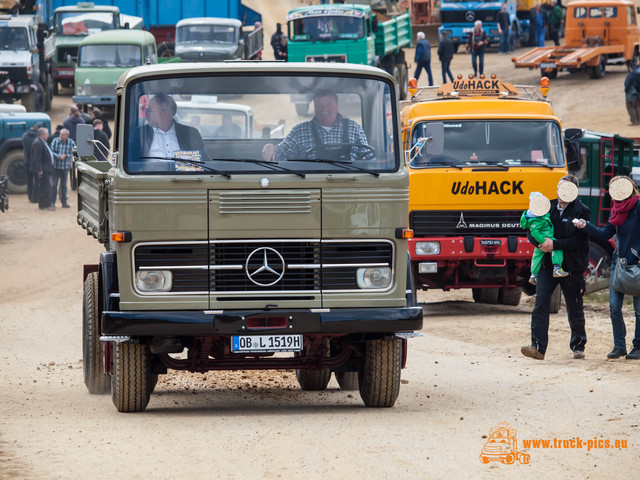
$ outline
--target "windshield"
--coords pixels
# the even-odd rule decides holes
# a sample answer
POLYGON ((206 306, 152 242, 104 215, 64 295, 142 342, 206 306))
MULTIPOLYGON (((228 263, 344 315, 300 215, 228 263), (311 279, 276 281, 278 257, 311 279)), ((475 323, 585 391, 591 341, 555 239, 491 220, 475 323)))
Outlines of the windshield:
POLYGON ((364 37, 365 33, 364 16, 340 15, 328 16, 324 16, 311 16, 298 18, 289 22, 289 30, 291 33, 291 40, 311 40, 316 41, 342 39, 359 39, 364 37))
POLYGON ((261 76, 242 74, 231 76, 196 76, 192 74, 176 78, 141 81, 131 86, 127 92, 128 153, 125 157, 125 170, 132 173, 140 172, 162 174, 214 172, 237 174, 280 172, 301 174, 312 173, 353 173, 376 174, 399 169, 399 154, 394 148, 397 129, 389 83, 380 80, 345 77, 292 76, 261 73, 261 76))
POLYGON ((142 60, 141 47, 138 45, 88 45, 82 46, 80 50, 78 66, 81 67, 132 67, 142 65, 142 60))
POLYGON ((29 50, 28 30, 23 27, 2 27, 0 30, 0 50, 29 50))
POLYGON ((176 39, 177 43, 204 43, 208 42, 215 43, 222 43, 237 44, 238 29, 236 27, 227 25, 188 25, 177 28, 176 39))
POLYGON ((444 122, 444 145, 442 153, 428 155, 422 146, 427 135, 427 122, 421 122, 415 126, 412 134, 410 156, 412 168, 447 166, 468 167, 497 166, 501 167, 530 166, 562 167, 565 163, 560 129, 557 123, 550 121, 487 121, 466 121, 444 122))
POLYGON ((115 15, 111 12, 60 12, 55 15, 55 29, 57 34, 62 35, 88 35, 103 31, 115 29, 115 15))

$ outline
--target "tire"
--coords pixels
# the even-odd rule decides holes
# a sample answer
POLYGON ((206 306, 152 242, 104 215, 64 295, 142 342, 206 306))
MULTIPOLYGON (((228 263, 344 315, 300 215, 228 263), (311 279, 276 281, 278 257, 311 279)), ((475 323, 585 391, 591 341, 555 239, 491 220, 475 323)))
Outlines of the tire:
POLYGON ((331 377, 331 373, 330 369, 317 369, 313 370, 301 369, 295 369, 296 377, 302 390, 307 391, 320 391, 326 389, 331 377))
POLYGON ((558 313, 560 309, 562 300, 562 292, 559 284, 554 291, 551 297, 549 311, 551 313, 558 313))
POLYGON ((97 272, 92 272, 87 277, 84 284, 83 297, 83 364, 84 382, 90 394, 104 394, 110 392, 110 376, 104 373, 103 356, 103 346, 99 339, 100 335, 99 285, 97 272))
POLYGON ((476 303, 497 304, 499 299, 500 288, 473 288, 472 291, 473 298, 476 303))
POLYGON ((359 385, 358 372, 335 372, 335 376, 338 383, 341 389, 351 391, 359 389, 359 385))
POLYGON ((515 306, 519 305, 522 293, 522 288, 513 288, 509 289, 505 288, 499 288, 499 303, 504 305, 508 305, 515 306))
POLYGON ((296 111, 299 116, 306 116, 308 112, 309 104, 307 103, 296 103, 295 105, 296 111))
POLYGON ((22 194, 27 193, 27 172, 22 149, 18 150, 10 150, 0 161, 0 176, 8 176, 8 193, 17 194, 22 194))
POLYGON ((402 95, 402 84, 403 80, 402 71, 400 65, 396 64, 394 64, 392 75, 396 81, 398 85, 398 94, 401 100, 405 99, 402 95))
POLYGON ((140 412, 144 411, 149 401, 152 388, 151 356, 148 346, 144 344, 122 343, 115 343, 113 347, 113 356, 114 360, 112 381, 111 379, 112 400, 118 412, 140 412))
POLYGON ((591 242, 589 252, 589 262, 584 274, 585 280, 585 293, 590 293, 599 290, 603 288, 607 288, 610 276, 611 262, 611 257, 602 247, 595 243, 591 242))
POLYGON ((409 98, 408 83, 409 80, 408 75, 409 75, 408 70, 406 63, 403 63, 399 65, 401 75, 400 92, 400 99, 403 100, 409 98))
POLYGON ((24 95, 21 99, 21 103, 25 108, 27 112, 33 112, 37 111, 36 108, 36 92, 28 92, 30 93, 24 95))
POLYGON ((485 464, 489 463, 489 461, 488 457, 482 455, 478 458, 480 459, 481 463, 485 464))
POLYGON ((640 55, 638 51, 639 50, 634 50, 634 52, 631 60, 627 62, 627 68, 629 72, 630 72, 636 69, 639 64, 640 60, 640 55))
POLYGON ((515 460, 515 458, 514 454, 510 453, 506 455, 506 456, 504 459, 504 463, 509 464, 513 464, 515 460))
POLYGON ((593 79, 600 79, 604 77, 605 76, 606 68, 606 59, 602 54, 598 65, 590 68, 589 71, 590 77, 593 79))
POLYGON ((400 339, 385 340, 378 339, 365 341, 365 356, 361 371, 359 373, 359 390, 361 398, 367 407, 386 408, 393 406, 399 394, 402 359, 402 344, 400 339))

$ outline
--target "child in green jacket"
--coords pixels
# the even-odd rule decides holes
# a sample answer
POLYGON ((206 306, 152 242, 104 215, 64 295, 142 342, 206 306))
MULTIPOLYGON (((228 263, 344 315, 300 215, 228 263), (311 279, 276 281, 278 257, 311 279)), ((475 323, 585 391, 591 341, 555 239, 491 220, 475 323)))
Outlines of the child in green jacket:
MULTIPOLYGON (((541 245, 548 238, 554 241, 554 229, 551 221, 549 212, 550 208, 550 202, 545 196, 538 192, 532 192, 530 195, 530 205, 528 210, 523 213, 520 222, 522 227, 529 230, 534 239, 541 245)), ((540 270, 543 257, 545 253, 536 247, 532 256, 531 269, 531 275, 529 282, 535 285, 537 282, 537 276, 540 270)), ((552 259, 554 267, 553 272, 553 277, 564 277, 569 274, 562 269, 563 253, 560 249, 552 252, 552 259)))

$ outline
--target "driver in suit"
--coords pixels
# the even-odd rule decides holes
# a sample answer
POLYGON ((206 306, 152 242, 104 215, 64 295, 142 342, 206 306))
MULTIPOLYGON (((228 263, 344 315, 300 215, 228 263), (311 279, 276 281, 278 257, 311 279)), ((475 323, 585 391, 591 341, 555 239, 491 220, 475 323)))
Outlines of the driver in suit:
POLYGON ((301 159, 359 160, 373 158, 373 150, 369 145, 364 131, 358 123, 346 118, 339 113, 338 97, 335 93, 327 92, 320 92, 313 99, 315 115, 313 119, 299 124, 292 128, 289 134, 278 145, 266 144, 262 151, 262 158, 267 161, 277 161, 301 159), (363 145, 367 148, 360 148, 356 145, 363 145))

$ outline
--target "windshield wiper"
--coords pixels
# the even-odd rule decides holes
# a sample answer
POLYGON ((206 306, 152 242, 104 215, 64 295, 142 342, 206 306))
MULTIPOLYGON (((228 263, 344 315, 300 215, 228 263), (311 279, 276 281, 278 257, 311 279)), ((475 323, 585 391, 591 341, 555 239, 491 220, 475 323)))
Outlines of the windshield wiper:
POLYGON ((296 171, 283 166, 275 162, 246 158, 241 158, 237 159, 212 159, 218 161, 241 162, 247 162, 252 163, 266 167, 274 171, 283 171, 294 174, 302 178, 306 178, 306 174, 301 172, 296 171))
POLYGON ((470 162, 466 162, 468 166, 472 167, 472 170, 497 170, 501 171, 505 170, 509 170, 510 166, 505 165, 501 164, 474 164, 470 162))
POLYGON ((351 171, 357 171, 370 174, 376 177, 380 177, 378 172, 373 172, 369 170, 357 166, 350 162, 341 161, 326 159, 291 159, 288 161, 293 161, 319 163, 328 163, 335 166, 339 166, 351 171))
POLYGON ((190 160, 168 157, 142 156, 141 159, 149 159, 171 161, 179 162, 183 163, 201 168, 205 171, 219 175, 229 179, 232 178, 230 174, 213 168, 206 165, 202 162, 190 160))

